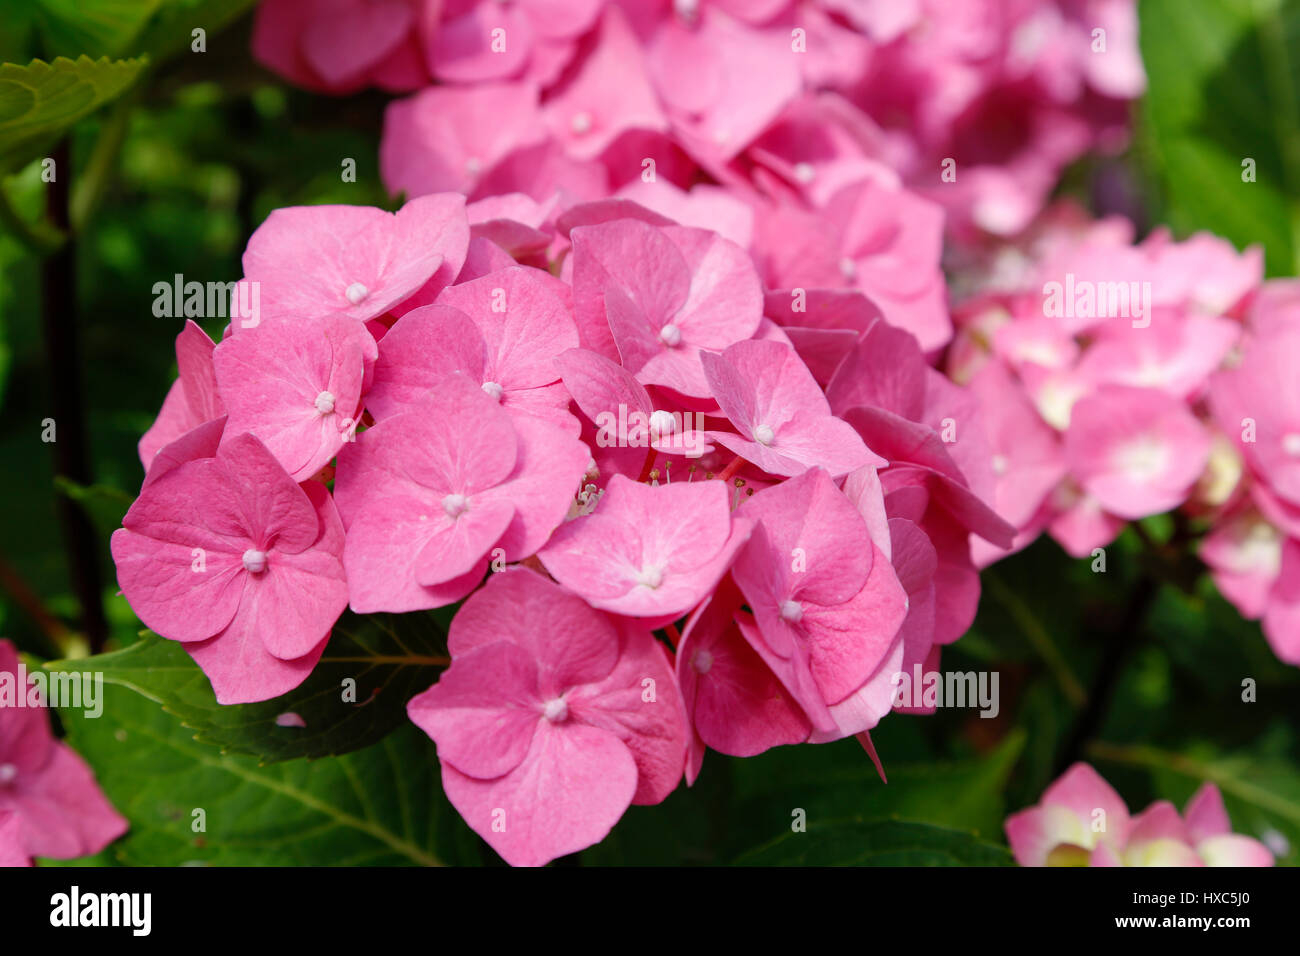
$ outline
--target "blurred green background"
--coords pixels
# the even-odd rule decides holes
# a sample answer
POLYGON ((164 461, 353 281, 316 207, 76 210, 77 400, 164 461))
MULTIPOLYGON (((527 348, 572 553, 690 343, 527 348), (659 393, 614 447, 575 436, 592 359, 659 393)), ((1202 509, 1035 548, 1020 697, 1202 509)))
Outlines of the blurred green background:
MULTIPOLYGON (((873 735, 890 780, 884 787, 856 742, 782 749, 748 761, 708 755, 700 782, 657 807, 634 807, 606 841, 579 855, 582 863, 862 862, 867 863, 1006 863, 1003 816, 1034 802, 1069 758, 1089 759, 1137 811, 1158 797, 1182 804, 1206 778, 1222 787, 1236 830, 1264 839, 1290 864, 1300 858, 1300 672, 1277 663, 1254 623, 1242 621, 1202 576, 1188 575, 1172 522, 1152 520, 1111 547, 1104 575, 1045 541, 990 570, 974 630, 944 656, 944 670, 998 670, 1002 713, 992 721, 965 710, 887 719, 873 735), (796 809, 807 811, 808 835, 790 836, 796 809), (1246 678, 1257 681, 1257 702, 1241 701, 1246 678)), ((25 158, 9 148, 4 85, 0 90, 0 168, 11 225, 0 241, 0 632, 38 659, 78 656, 88 648, 56 507, 69 495, 92 518, 111 648, 133 643, 140 625, 115 590, 107 542, 143 478, 135 447, 176 374, 172 342, 181 322, 153 317, 153 284, 179 274, 202 281, 233 281, 247 236, 275 206, 324 202, 393 206, 378 180, 377 155, 385 96, 374 93, 331 99, 294 90, 252 63, 246 0, 0 0, 0 60, 25 66, 32 56, 151 57, 120 94, 68 130, 72 170, 59 170, 73 208, 93 211, 73 237, 77 327, 91 476, 81 484, 57 481, 54 447, 40 440, 59 380, 47 354, 43 303, 40 223, 51 197, 39 163, 65 134, 58 129, 25 158), (189 52, 190 28, 209 23, 206 53, 189 52), (340 162, 356 159, 357 182, 341 182, 340 162)), ((116 685, 103 718, 93 722, 65 713, 66 730, 132 824, 131 834, 95 862, 222 863, 495 862, 438 794, 432 745, 410 727, 346 757, 263 766, 254 758, 222 755, 152 701, 116 685), (187 824, 192 806, 208 808, 210 831, 195 835, 187 824)), ((1202 228, 1266 248, 1270 275, 1293 275, 1300 248, 1300 17, 1295 3, 1219 0, 1142 0, 1143 44, 1151 91, 1137 111, 1134 147, 1118 160, 1086 160, 1067 173, 1061 189, 1104 211, 1138 202, 1144 224, 1170 223, 1180 236, 1202 228), (1245 188, 1239 179, 1242 157, 1257 159, 1259 181, 1245 188)))

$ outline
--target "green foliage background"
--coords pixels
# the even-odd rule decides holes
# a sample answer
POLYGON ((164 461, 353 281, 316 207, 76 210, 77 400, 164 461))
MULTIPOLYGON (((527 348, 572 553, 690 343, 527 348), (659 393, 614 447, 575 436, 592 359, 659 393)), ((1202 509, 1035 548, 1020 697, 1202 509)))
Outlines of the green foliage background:
MULTIPOLYGON (((109 685, 101 719, 63 712, 62 726, 133 829, 92 863, 327 864, 500 863, 441 797, 433 745, 400 715, 405 700, 436 677, 442 616, 341 628, 329 654, 375 661, 331 663, 289 700, 238 708, 215 708, 203 677, 174 645, 139 635, 139 623, 111 585, 105 591, 114 656, 88 663, 55 510, 57 495, 71 495, 96 519, 106 582, 113 579, 106 543, 143 477, 135 448, 174 376, 174 322, 152 316, 153 284, 175 275, 222 281, 237 279, 243 242, 272 208, 327 201, 392 206, 377 177, 377 154, 384 97, 370 93, 336 100, 295 91, 251 63, 246 0, 0 0, 0 100, 0 165, 7 228, 0 237, 0 631, 34 659, 105 671, 109 685), (43 150, 71 135, 77 253, 77 295, 95 485, 83 488, 58 480, 39 424, 49 413, 50 376, 41 347, 40 253, 59 240, 41 223, 43 150), (309 729, 331 722, 322 695, 353 667, 365 707, 319 737, 274 721, 284 710, 307 715, 309 729), (190 29, 207 28, 207 53, 189 52, 190 29), (341 182, 340 163, 355 158, 358 182, 341 182), (31 57, 70 59, 32 71, 31 57), (205 815, 206 831, 191 828, 196 808, 205 815)), ((607 840, 565 863, 1008 865, 1001 823, 1007 813, 1035 802, 1072 750, 1098 767, 1136 811, 1158 797, 1182 804, 1205 779, 1222 787, 1236 830, 1289 845, 1284 863, 1300 861, 1300 673, 1275 661, 1255 624, 1243 621, 1183 559, 1182 528, 1156 519, 1118 540, 1101 575, 1044 540, 985 574, 985 596, 973 631, 944 655, 944 670, 998 670, 1002 711, 995 720, 947 710, 929 718, 890 716, 873 735, 890 780, 884 785, 855 741, 780 749, 747 761, 709 754, 700 781, 657 807, 633 807, 607 840), (1246 678, 1257 681, 1257 702, 1241 701, 1246 678), (808 833, 790 832, 797 810, 807 813, 808 833)), ((1180 236, 1203 228, 1265 248, 1270 275, 1295 275, 1300 238, 1300 4, 1279 0, 1142 0, 1143 44, 1151 91, 1138 110, 1134 148, 1118 163, 1085 162, 1066 177, 1067 189, 1088 200, 1090 182, 1118 173, 1142 199, 1148 222, 1170 224, 1180 236), (1241 162, 1257 163, 1257 183, 1241 182, 1241 162)))

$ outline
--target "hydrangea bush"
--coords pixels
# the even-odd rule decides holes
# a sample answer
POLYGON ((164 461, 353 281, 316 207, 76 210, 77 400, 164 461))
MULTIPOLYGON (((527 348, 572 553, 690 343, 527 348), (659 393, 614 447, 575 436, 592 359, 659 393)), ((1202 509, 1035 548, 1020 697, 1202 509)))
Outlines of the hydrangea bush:
MULTIPOLYGON (((252 14, 251 54, 286 81, 322 97, 388 94, 376 160, 392 205, 280 205, 251 232, 220 323, 186 322, 175 338, 176 377, 138 448, 144 478, 110 543, 118 588, 148 635, 109 654, 51 665, 64 673, 102 674, 151 698, 203 745, 262 759, 355 760, 412 725, 434 743, 438 770, 412 798, 446 802, 509 865, 542 865, 601 843, 634 805, 659 805, 730 758, 857 738, 857 759, 889 784, 871 732, 950 707, 927 684, 981 612, 982 573, 1046 535, 1103 573, 1109 546, 1131 532, 1185 576, 1193 552, 1240 615, 1257 620, 1279 661, 1300 666, 1300 301, 1291 279, 1265 279, 1264 253, 1200 231, 1183 240, 1053 197, 1068 166, 1126 148, 1132 104, 1147 88, 1131 0, 843 2, 839 0, 462 0, 264 0, 252 14), (193 673, 182 687, 158 683, 164 671, 193 673), (1151 541, 1156 516, 1176 529, 1151 541)), ((1075 763, 1030 807, 1006 818, 1005 837, 1021 865, 1271 865, 1286 845, 1235 834, 1214 778, 1179 812, 1165 799, 1137 815, 1087 763, 1075 763)), ((126 829, 74 752, 31 714, 0 710, 0 863, 97 853, 126 829)), ((27 692, 13 648, 0 643, 0 670, 27 692)))

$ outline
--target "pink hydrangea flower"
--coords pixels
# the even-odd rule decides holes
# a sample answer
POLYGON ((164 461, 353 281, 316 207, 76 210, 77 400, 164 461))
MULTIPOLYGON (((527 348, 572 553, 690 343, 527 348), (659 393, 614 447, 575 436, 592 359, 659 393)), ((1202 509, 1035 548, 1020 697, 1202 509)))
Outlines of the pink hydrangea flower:
POLYGON ((19 660, 12 642, 0 639, 0 671, 12 697, 4 701, 5 692, 0 691, 0 866, 27 866, 32 857, 71 859, 97 853, 127 830, 127 821, 113 809, 95 782, 91 769, 66 743, 53 737, 47 712, 34 684, 20 678, 19 660))
POLYGON ((776 746, 807 741, 813 727, 804 712, 746 638, 736 617, 747 618, 748 630, 753 630, 752 619, 741 610, 744 598, 729 576, 692 614, 676 651, 676 675, 693 733, 692 745, 687 765, 687 783, 693 783, 699 772, 706 746, 724 754, 743 757, 756 755, 776 746))
POLYGON ((1121 798, 1088 764, 1076 763, 1048 788, 1039 804, 1008 817, 1005 827, 1015 857, 1023 866, 1273 866, 1273 855, 1257 840, 1233 833, 1219 790, 1213 783, 1205 783, 1190 800, 1182 817, 1168 801, 1157 801, 1133 818, 1121 798))
POLYGON ((379 421, 411 408, 447 375, 458 372, 477 381, 484 392, 512 414, 530 415, 576 434, 578 424, 568 412, 569 396, 558 383, 560 375, 555 358, 578 342, 565 284, 536 269, 515 266, 446 288, 435 305, 408 311, 383 338, 367 405, 379 421))
POLYGON ((681 482, 649 487, 616 474, 610 479, 594 511, 561 526, 538 555, 547 571, 561 584, 583 597, 591 606, 623 615, 650 618, 657 624, 672 620, 697 606, 716 585, 749 535, 750 522, 732 519, 727 486, 721 481, 681 482))
POLYGON ((683 227, 656 227, 638 220, 623 219, 572 229, 574 301, 581 345, 612 358, 616 358, 644 384, 665 386, 690 397, 704 397, 711 394, 700 363, 700 350, 719 350, 754 335, 762 318, 762 294, 758 278, 745 252, 715 234, 683 227))
POLYGON ((143 488, 110 541, 120 587, 129 604, 144 623, 163 637, 178 641, 205 672, 220 703, 243 703, 274 698, 299 685, 313 669, 348 598, 343 565, 343 528, 329 492, 318 482, 297 485, 262 443, 248 433, 225 440, 215 457, 183 462, 143 488))
POLYGON ((380 171, 388 190, 416 196, 455 190, 470 196, 490 170, 515 150, 544 143, 546 135, 538 110, 538 91, 534 83, 487 83, 466 87, 431 86, 412 97, 390 103, 385 112, 385 134, 380 147, 380 171))
MULTIPOLYGON (((395 213, 362 206, 330 205, 280 208, 272 212, 251 236, 243 256, 245 280, 260 285, 260 307, 263 315, 305 321, 330 313, 362 321, 377 318, 422 290, 430 297, 453 280, 463 264, 469 233, 462 196, 440 193, 413 199, 395 213)), ((251 321, 245 319, 234 323, 236 334, 251 321)))
POLYGON ((407 707, 413 721, 436 741, 446 795, 468 823, 512 865, 536 866, 601 841, 631 803, 650 804, 663 800, 681 778, 685 754, 685 721, 666 651, 645 629, 616 623, 569 592, 527 569, 511 569, 492 575, 484 589, 466 602, 452 622, 448 641, 453 663, 432 688, 414 698, 407 707))
POLYGON ((1065 439, 1065 456, 1071 472, 1081 484, 1107 511, 1130 520, 1164 512, 1180 504, 1207 463, 1210 447, 1209 435, 1182 403, 1154 390, 1107 385, 1075 404, 1065 439))
POLYGON ((507 563, 524 559, 540 548, 565 516, 590 458, 586 448, 576 439, 533 417, 512 416, 468 376, 452 374, 438 382, 422 404, 387 418, 344 447, 339 457, 336 492, 347 535, 344 557, 351 607, 359 613, 382 611, 400 612, 440 607, 466 597, 481 581, 495 550, 507 563))
POLYGON ((363 383, 378 354, 374 340, 361 323, 343 316, 330 316, 308 324, 284 320, 268 321, 223 341, 216 349, 213 358, 217 380, 227 407, 227 431, 233 435, 252 433, 263 443, 296 482, 308 480, 332 460, 344 443, 352 440, 360 420, 363 383))
POLYGON ((773 341, 747 341, 734 344, 719 354, 701 353, 704 376, 716 401, 739 434, 719 431, 708 433, 715 441, 772 475, 792 476, 800 474, 812 467, 823 467, 836 479, 866 465, 881 466, 887 462, 871 452, 850 425, 832 415, 828 401, 799 356, 789 347, 773 341))
POLYGON ((267 0, 256 8, 252 42, 253 55, 266 66, 304 87, 335 93, 348 93, 372 84, 394 92, 415 89, 428 82, 416 29, 424 0, 267 0))
MULTIPOLYGON (((742 504, 742 515, 758 523, 746 547, 739 553, 732 573, 754 615, 757 627, 740 629, 812 722, 814 732, 832 739, 867 729, 858 725, 847 729, 831 710, 863 686, 896 645, 895 638, 906 614, 907 597, 888 561, 872 541, 863 516, 822 470, 813 468, 792 479, 766 489, 742 504)), ((888 711, 891 691, 885 690, 883 710, 888 711)))

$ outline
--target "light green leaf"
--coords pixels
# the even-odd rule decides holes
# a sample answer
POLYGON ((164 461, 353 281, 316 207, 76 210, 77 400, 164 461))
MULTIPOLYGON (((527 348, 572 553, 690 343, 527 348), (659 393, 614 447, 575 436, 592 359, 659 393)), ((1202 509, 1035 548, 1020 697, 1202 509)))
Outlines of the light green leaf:
POLYGON ((405 706, 412 697, 432 685, 447 659, 442 628, 433 614, 355 615, 347 612, 337 623, 321 660, 303 685, 276 699, 255 704, 218 705, 208 680, 179 644, 150 633, 126 649, 90 657, 48 663, 47 669, 58 672, 102 673, 104 682, 131 690, 178 718, 199 742, 218 746, 222 751, 253 755, 265 763, 345 753, 370 746, 407 721, 405 706), (354 693, 344 700, 345 681, 355 681, 354 693), (300 720, 305 726, 281 725, 300 720))
MULTIPOLYGON (((26 66, 7 63, 0 65, 0 153, 0 172, 11 171, 38 156, 60 138, 72 124, 121 94, 135 79, 145 64, 146 60, 93 60, 83 56, 75 61, 60 57, 51 63, 35 60, 26 66)), ((72 170, 63 170, 61 175, 70 176, 72 170)))

